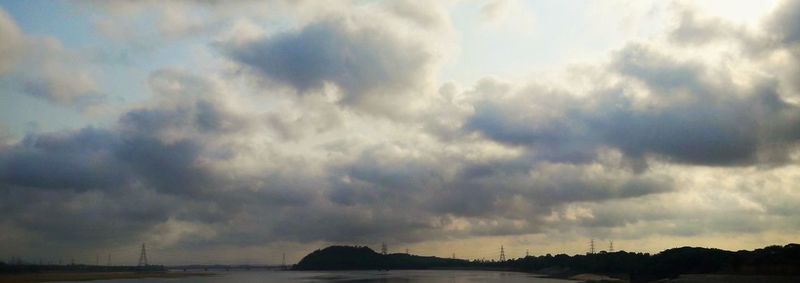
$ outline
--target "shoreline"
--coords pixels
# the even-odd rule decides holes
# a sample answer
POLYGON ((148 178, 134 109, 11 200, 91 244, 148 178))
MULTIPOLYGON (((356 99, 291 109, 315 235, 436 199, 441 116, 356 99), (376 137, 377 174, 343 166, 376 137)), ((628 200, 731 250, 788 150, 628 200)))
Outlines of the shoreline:
POLYGON ((17 282, 21 283, 36 282, 78 281, 112 280, 115 279, 132 279, 155 278, 178 278, 204 276, 213 276, 218 274, 205 272, 41 272, 38 273, 0 274, 0 283, 6 283, 17 282))
POLYGON ((290 269, 285 271, 313 271, 322 272, 353 271, 390 271, 394 270, 407 271, 482 271, 523 273, 532 275, 541 278, 567 280, 578 283, 583 282, 595 282, 599 283, 612 282, 629 282, 628 280, 607 274, 593 273, 570 273, 572 272, 551 274, 526 270, 522 270, 504 267, 495 268, 489 267, 478 268, 464 267, 445 267, 443 268, 407 269, 388 269, 384 270, 376 269, 314 269, 294 270, 290 269))

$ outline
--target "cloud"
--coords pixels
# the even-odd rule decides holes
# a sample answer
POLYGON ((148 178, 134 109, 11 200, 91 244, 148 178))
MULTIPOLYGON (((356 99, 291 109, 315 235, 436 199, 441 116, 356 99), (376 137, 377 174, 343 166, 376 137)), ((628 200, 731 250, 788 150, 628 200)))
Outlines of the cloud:
POLYGON ((391 112, 398 104, 403 105, 413 104, 414 95, 409 95, 425 85, 433 59, 431 51, 424 45, 400 36, 392 30, 364 21, 356 21, 345 18, 328 18, 310 24, 297 31, 289 31, 240 44, 223 43, 221 48, 226 56, 243 66, 261 79, 284 84, 293 88, 300 94, 323 90, 326 85, 330 84, 338 88, 341 94, 338 103, 371 113, 391 112))
POLYGON ((482 23, 495 30, 502 30, 524 35, 532 35, 536 31, 535 24, 536 14, 523 2, 515 0, 492 0, 487 2, 480 8, 480 14, 482 23))
POLYGON ((73 51, 66 50, 57 39, 45 37, 41 38, 27 35, 21 32, 12 18, 0 9, 0 38, 3 42, 0 46, 0 50, 3 54, 0 58, 0 79, 8 80, 9 91, 16 91, 57 104, 73 106, 81 110, 86 110, 90 107, 100 104, 105 99, 105 95, 99 89, 91 73, 86 70, 85 65, 73 51))
POLYGON ((211 35, 236 21, 244 19, 259 20, 273 20, 280 17, 285 13, 294 13, 297 18, 315 14, 317 9, 324 10, 327 5, 310 5, 301 1, 236 1, 222 4, 214 1, 176 1, 168 3, 163 3, 159 1, 124 1, 116 2, 88 0, 79 2, 81 11, 93 15, 92 19, 95 29, 102 35, 114 40, 126 41, 135 45, 151 41, 160 41, 164 42, 211 35), (143 24, 142 18, 147 18, 149 24, 143 24))
POLYGON ((747 34, 728 23, 718 18, 706 18, 696 14, 698 13, 691 9, 684 9, 680 14, 678 24, 669 34, 670 39, 676 43, 681 44, 704 44, 720 40, 724 40, 732 38, 739 38, 747 34))
POLYGON ((464 128, 468 131, 476 131, 492 139, 514 145, 529 146, 544 159, 568 162, 584 162, 594 160, 598 149, 611 148, 619 150, 634 160, 648 156, 666 158, 673 162, 704 165, 754 165, 787 162, 783 157, 795 147, 794 129, 799 109, 781 97, 775 81, 767 79, 746 86, 734 84, 727 72, 713 70, 700 61, 679 61, 643 45, 629 45, 616 53, 608 70, 619 76, 621 82, 607 89, 592 90, 589 95, 581 96, 564 91, 535 88, 523 89, 509 98, 478 102, 475 106, 475 112, 467 121, 464 128))
POLYGON ((443 11, 440 6, 434 5, 423 5, 418 2, 402 0, 404 1, 393 1, 386 3, 386 8, 389 12, 419 25, 419 27, 439 30, 445 28, 450 24, 446 22, 447 17, 443 15, 447 11, 443 11))
POLYGON ((118 142, 116 137, 111 133, 105 130, 90 128, 86 128, 76 133, 56 133, 37 136, 28 136, 18 144, 0 153, 0 179, 4 184, 22 187, 29 187, 49 189, 71 189, 80 191, 111 187, 125 183, 124 174, 117 171, 121 169, 114 161, 113 154, 109 149, 118 142))
MULTIPOLYGON (((665 38, 624 44, 601 62, 565 82, 524 79, 485 78, 468 87, 451 81, 434 88, 450 23, 446 13, 408 2, 393 2, 347 12, 337 11, 311 16, 277 31, 265 29, 237 39, 221 39, 203 47, 220 51, 220 70, 157 69, 144 80, 151 97, 125 109, 108 125, 31 133, 20 139, 6 138, 0 141, 0 210, 5 216, 0 225, 17 247, 0 243, 0 250, 32 250, 44 255, 54 247, 105 249, 120 243, 159 242, 164 255, 183 249, 206 253, 247 249, 248 255, 258 248, 290 243, 306 247, 329 243, 361 244, 384 241, 401 244, 430 243, 479 239, 518 241, 532 235, 573 239, 599 235, 645 241, 661 235, 702 237, 715 233, 797 233, 794 179, 800 113, 789 73, 797 62, 789 12, 778 11, 761 29, 750 30, 686 11, 665 38), (773 38, 769 44, 752 45, 759 38, 773 38), (429 40, 439 33, 442 41, 429 40)), ((27 38, 24 42, 37 42, 40 60, 12 56, 13 68, 2 75, 42 79, 41 86, 31 85, 27 94, 59 103, 80 104, 98 88, 89 75, 66 69, 70 53, 53 40, 27 38), (23 73, 18 68, 24 60, 32 60, 23 73)), ((24 38, 13 23, 0 13, 0 36, 24 38)), ((190 23, 162 32, 209 32, 190 23)))
POLYGON ((22 39, 19 29, 16 25, 11 16, 6 13, 3 9, 0 9, 0 41, 3 43, 0 43, 0 76, 1 76, 10 71, 15 64, 20 51, 20 43, 22 39))
POLYGON ((792 0, 786 0, 788 1, 783 1, 781 5, 777 7, 773 15, 769 18, 767 27, 771 33, 782 43, 788 45, 794 45, 800 41, 800 20, 798 20, 800 13, 800 1, 792 0))

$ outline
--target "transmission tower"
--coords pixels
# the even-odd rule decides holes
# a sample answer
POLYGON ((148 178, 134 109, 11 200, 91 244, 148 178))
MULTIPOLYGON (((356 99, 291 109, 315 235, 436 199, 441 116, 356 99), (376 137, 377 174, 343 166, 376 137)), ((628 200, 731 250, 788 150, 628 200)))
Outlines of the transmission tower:
POLYGON ((530 250, 526 249, 526 257, 529 257, 529 251, 530 250))
POLYGON ((406 254, 410 254, 409 251, 408 247, 407 249, 406 247, 405 252, 406 254))
POLYGON ((286 258, 285 251, 282 255, 282 267, 283 269, 287 269, 286 264, 286 258))
POLYGON ((148 262, 146 252, 146 248, 144 243, 143 242, 140 255, 138 263, 138 266, 147 266, 148 264, 148 262))
POLYGON ((613 241, 614 240, 610 241, 609 248, 609 252, 614 252, 613 241))
POLYGON ((100 263, 99 254, 96 254, 96 266, 97 266, 101 265, 98 263, 100 263))
POLYGON ((506 261, 506 259, 504 251, 504 247, 501 245, 499 261, 504 262, 502 261, 506 261))
POLYGON ((107 266, 111 266, 111 255, 109 252, 107 259, 107 266))
POLYGON ((387 255, 387 249, 388 251, 387 244, 384 242, 382 243, 381 252, 383 255, 387 255))
POLYGON ((595 252, 595 249, 593 237, 590 241, 590 249, 589 253, 592 254, 596 253, 595 252))

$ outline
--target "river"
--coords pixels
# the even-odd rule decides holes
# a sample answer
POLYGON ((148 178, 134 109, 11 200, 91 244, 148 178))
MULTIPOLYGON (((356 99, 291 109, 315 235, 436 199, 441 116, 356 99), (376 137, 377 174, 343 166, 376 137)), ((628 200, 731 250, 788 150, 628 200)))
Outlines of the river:
POLYGON ((519 283, 527 282, 538 283, 553 283, 574 282, 576 281, 545 278, 538 277, 534 275, 525 273, 502 271, 472 271, 450 270, 394 270, 392 271, 324 271, 315 272, 305 271, 244 271, 222 272, 213 276, 178 278, 168 278, 109 280, 91 281, 97 283, 200 283, 217 283, 221 282, 260 283, 268 282, 272 283, 295 282, 349 282, 368 283, 379 282, 384 283, 405 282, 461 283, 490 282, 519 283))

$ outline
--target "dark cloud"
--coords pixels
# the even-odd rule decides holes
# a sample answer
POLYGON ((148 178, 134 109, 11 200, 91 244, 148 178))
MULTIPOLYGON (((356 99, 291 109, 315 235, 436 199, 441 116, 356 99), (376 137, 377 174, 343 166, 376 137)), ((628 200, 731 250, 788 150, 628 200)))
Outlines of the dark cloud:
POLYGON ((741 165, 783 163, 786 152, 794 147, 799 110, 795 105, 785 102, 778 92, 777 84, 769 79, 756 82, 753 86, 737 86, 731 80, 729 73, 711 71, 699 62, 677 60, 641 45, 632 45, 617 52, 609 68, 628 80, 613 88, 596 90, 583 99, 568 93, 558 93, 545 89, 527 89, 512 99, 479 102, 475 107, 475 114, 468 118, 464 129, 479 132, 492 139, 510 144, 531 147, 541 159, 561 162, 580 163, 595 160, 597 149, 612 148, 621 151, 634 160, 653 155, 681 163, 707 165, 741 165), (650 94, 644 100, 625 93, 631 88, 627 83, 641 83, 650 94), (552 100, 535 99, 559 95, 568 97, 552 100))
MULTIPOLYGON (((786 0, 781 3, 766 21, 766 34, 761 42, 766 42, 770 43, 767 48, 761 48, 770 51, 786 52, 788 56, 781 60, 783 64, 774 66, 776 72, 783 75, 787 86, 794 90, 794 97, 800 92, 800 44, 800 20, 798 20, 800 13, 800 1, 792 0, 786 0)), ((751 49, 757 49, 764 44, 752 43, 751 49)))
POLYGON ((37 188, 56 189, 89 190, 99 188, 105 188, 123 184, 127 176, 121 172, 120 166, 114 158, 113 148, 118 142, 117 137, 105 130, 87 128, 74 133, 62 133, 38 135, 30 135, 18 144, 0 152, 0 182, 8 185, 37 188))
POLYGON ((103 129, 90 127, 82 129, 48 133, 31 133, 21 140, 0 147, 0 210, 9 216, 5 223, 25 232, 28 238, 49 242, 56 246, 66 244, 74 248, 103 246, 107 244, 143 240, 150 231, 172 219, 214 223, 228 221, 248 203, 259 202, 278 206, 302 203, 305 196, 282 192, 277 189, 263 190, 259 193, 248 193, 259 188, 250 183, 235 184, 225 183, 226 179, 207 166, 211 160, 224 160, 231 156, 219 155, 219 148, 208 144, 246 127, 235 123, 240 118, 233 114, 222 104, 214 103, 214 93, 204 89, 203 93, 160 100, 161 104, 146 108, 134 109, 122 114, 117 125, 103 129), (228 195, 224 190, 242 188, 243 192, 228 195), (211 140, 207 136, 220 137, 211 140))
MULTIPOLYGON (((673 191, 671 179, 644 175, 637 175, 621 170, 602 167, 602 174, 596 174, 599 167, 545 163, 525 158, 508 162, 477 165, 481 167, 493 167, 495 171, 491 173, 482 172, 476 175, 460 174, 458 181, 440 195, 440 204, 450 208, 452 213, 470 215, 502 215, 513 218, 517 212, 508 210, 508 205, 503 202, 519 196, 534 207, 547 210, 567 203, 588 201, 595 202, 616 199, 632 198, 673 191), (467 203, 466 207, 459 205, 467 203), (462 201, 448 201, 454 199, 462 201), (471 203, 473 210, 469 209, 471 203)), ((475 166, 470 166, 461 172, 475 173, 475 166)))
POLYGON ((116 151, 117 156, 128 165, 147 184, 156 188, 161 192, 178 194, 190 197, 207 189, 213 184, 208 182, 209 173, 201 168, 197 160, 200 153, 200 147, 192 141, 182 140, 167 144, 152 138, 134 138, 126 139, 116 151))
POLYGON ((789 45, 794 45, 800 42, 800 1, 792 0, 786 0, 779 5, 769 19, 767 28, 770 34, 776 37, 782 44, 789 45))
POLYGON ((341 104, 366 107, 376 101, 371 96, 381 97, 385 99, 411 91, 419 86, 425 78, 432 54, 422 45, 401 38, 391 30, 371 25, 359 24, 343 19, 329 19, 310 24, 297 31, 286 32, 242 44, 222 43, 222 51, 230 58, 255 73, 262 78, 287 84, 301 93, 322 88, 325 83, 334 84, 342 90, 341 104))
MULTIPOLYGON (((3 194, 10 201, 20 201, 26 205, 16 207, 5 215, 12 217, 15 224, 31 233, 27 234, 36 242, 47 242, 57 245, 67 243, 73 248, 105 246, 107 244, 139 240, 145 232, 157 224, 167 220, 173 207, 167 199, 143 192, 117 191, 113 193, 95 192, 72 193, 60 191, 56 192, 50 191, 12 190, 4 189, 3 194)), ((10 204, 4 200, 4 205, 10 204)))
MULTIPOLYGON (((578 165, 557 165, 539 162, 529 156, 492 162, 472 162, 446 157, 411 158, 407 156, 393 156, 387 153, 398 145, 364 151, 356 161, 343 164, 332 171, 332 185, 327 196, 332 203, 344 209, 360 209, 367 214, 383 211, 403 211, 426 223, 438 223, 449 217, 472 219, 474 223, 458 232, 448 231, 443 234, 441 226, 419 228, 428 238, 485 235, 523 234, 537 231, 539 223, 555 209, 565 204, 584 201, 593 202, 618 199, 632 198, 673 191, 670 179, 643 175, 639 176, 622 170, 605 168, 601 174, 597 172, 597 167, 578 165), (516 221, 525 221, 524 227, 517 223, 513 225, 488 226, 482 221, 488 219, 502 223, 516 221), (413 212, 408 210, 409 206, 415 208, 413 212)), ((376 226, 394 220, 378 218, 376 226)))

